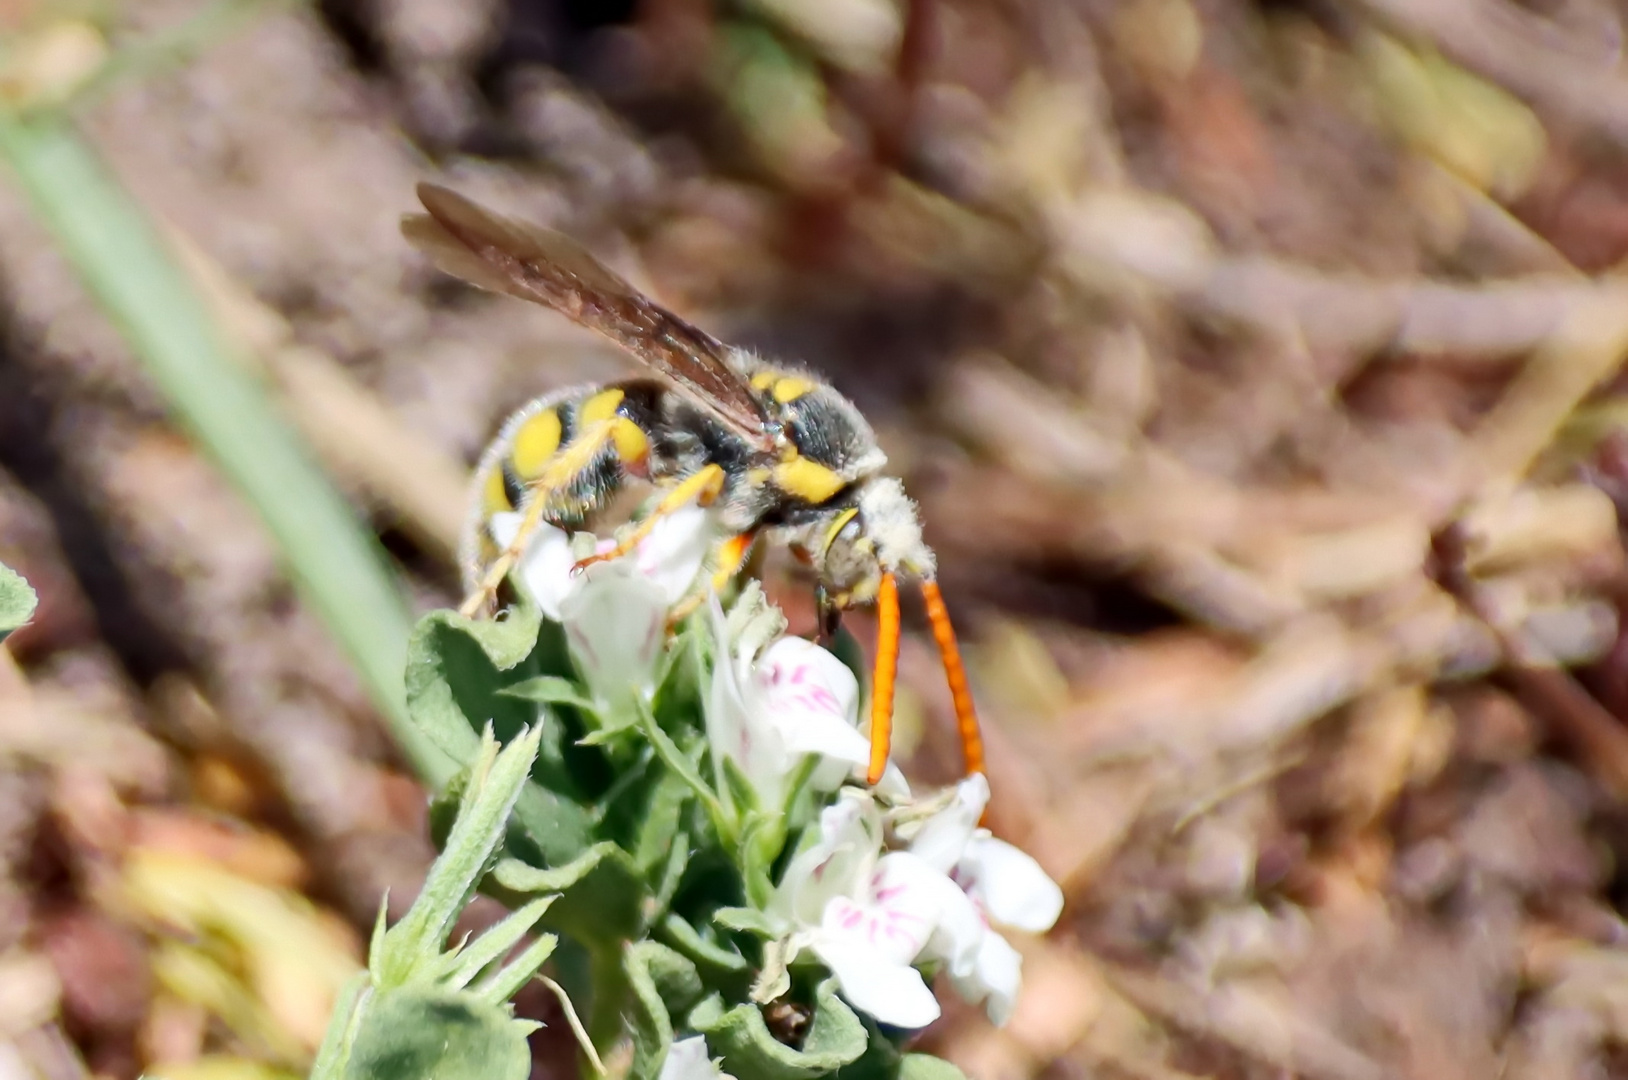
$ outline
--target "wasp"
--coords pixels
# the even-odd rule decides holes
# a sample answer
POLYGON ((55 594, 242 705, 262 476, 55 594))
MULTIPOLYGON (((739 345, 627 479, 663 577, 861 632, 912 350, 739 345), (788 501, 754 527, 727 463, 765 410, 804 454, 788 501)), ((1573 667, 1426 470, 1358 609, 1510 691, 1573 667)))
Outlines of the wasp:
POLYGON ((404 216, 402 233, 441 270, 476 286, 549 307, 616 342, 656 376, 561 391, 526 404, 507 420, 477 466, 461 558, 468 594, 460 613, 473 618, 487 610, 540 524, 576 527, 633 479, 651 482, 659 493, 650 512, 623 532, 614 550, 580 561, 576 568, 628 554, 661 517, 693 502, 713 509, 719 532, 707 564, 714 572, 674 610, 675 620, 738 573, 757 542, 784 544, 814 571, 822 627, 833 631, 844 608, 874 603, 879 619, 871 708, 869 784, 880 782, 888 757, 900 635, 899 579, 918 584, 951 691, 968 772, 983 771, 982 742, 966 674, 914 505, 898 480, 882 473, 886 460, 867 421, 850 401, 812 373, 723 343, 650 300, 563 234, 494 213, 446 188, 426 183, 416 189, 426 213, 404 216), (490 535, 489 518, 499 512, 522 512, 520 531, 506 547, 490 535))

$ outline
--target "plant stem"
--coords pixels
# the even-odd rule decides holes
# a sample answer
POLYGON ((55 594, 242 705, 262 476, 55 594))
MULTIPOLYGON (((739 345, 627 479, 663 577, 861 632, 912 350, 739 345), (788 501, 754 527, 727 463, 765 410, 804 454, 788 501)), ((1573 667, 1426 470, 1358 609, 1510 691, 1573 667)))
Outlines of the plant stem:
POLYGON ((631 988, 624 965, 625 941, 597 942, 587 946, 590 956, 591 996, 592 1005, 588 1033, 591 1042, 602 1058, 608 1056, 625 1033, 624 1014, 631 995, 631 988))
POLYGON ((372 539, 219 336, 211 318, 147 218, 65 117, 55 112, 34 113, 25 118, 0 110, 0 152, 33 207, 104 312, 118 327, 183 424, 259 514, 281 550, 296 583, 352 661, 397 740, 423 779, 440 788, 457 766, 412 725, 405 710, 403 676, 409 617, 372 539))

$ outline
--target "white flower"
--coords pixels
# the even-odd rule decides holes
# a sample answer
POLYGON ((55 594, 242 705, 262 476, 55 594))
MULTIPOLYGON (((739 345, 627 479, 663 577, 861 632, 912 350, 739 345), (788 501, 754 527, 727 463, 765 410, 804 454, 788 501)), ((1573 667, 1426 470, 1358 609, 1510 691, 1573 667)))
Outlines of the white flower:
MULTIPOLYGON (((976 826, 989 799, 988 780, 978 773, 961 781, 949 806, 921 823, 914 831, 909 850, 939 872, 947 873, 970 897, 986 922, 1032 933, 1043 933, 1053 927, 1063 908, 1063 892, 1031 856, 976 826)), ((951 980, 962 997, 971 1002, 987 1000, 987 1010, 993 1022, 1001 1025, 1010 1017, 1021 981, 1021 960, 1015 949, 993 930, 987 930, 968 963, 950 962, 951 980)))
MULTIPOLYGON (((977 774, 960 783, 942 808, 899 827, 910 834, 909 850, 884 852, 884 818, 871 793, 849 788, 821 816, 817 837, 790 861, 767 911, 786 935, 788 962, 805 948, 830 968, 848 1002, 884 1023, 905 1028, 922 1027, 940 1015, 938 1006, 915 964, 941 962, 958 992, 969 1001, 982 1002, 997 1025, 1010 1018, 1021 982, 1021 957, 990 923, 1036 932, 1049 929, 1061 913, 1062 891, 1029 856, 976 826, 989 796, 987 781, 977 774)), ((910 807, 898 813, 909 820, 910 807)))
MULTIPOLYGON (((713 534, 710 513, 692 504, 662 517, 628 557, 589 566, 581 573, 572 572, 578 558, 568 533, 543 523, 518 561, 517 572, 521 582, 544 615, 563 624, 574 662, 593 696, 612 717, 630 716, 635 694, 647 698, 653 691, 669 608, 687 593, 702 566, 713 534)), ((501 513, 491 516, 490 531, 500 545, 510 544, 519 530, 521 514, 501 513)), ((601 540, 596 549, 602 553, 614 548, 614 540, 601 540)))
POLYGON ((922 1028, 937 1018, 941 1010, 921 974, 912 965, 919 959, 949 958, 967 968, 984 934, 983 922, 970 898, 947 876, 910 852, 882 853, 882 821, 874 799, 868 792, 845 788, 835 804, 823 811, 816 841, 793 858, 770 905, 769 915, 790 927, 788 961, 804 949, 813 952, 831 971, 847 1001, 883 1023, 904 1028, 922 1028))
POLYGON ((786 794, 786 783, 807 754, 822 757, 812 780, 817 790, 830 791, 869 760, 869 743, 856 727, 859 688, 853 673, 831 653, 802 638, 780 637, 755 659, 752 645, 743 643, 731 651, 728 628, 721 610, 714 601, 711 611, 717 648, 706 712, 708 738, 720 789, 724 757, 732 760, 752 785, 767 808, 780 809, 786 794))
POLYGON ((735 1080, 728 1074, 723 1072, 717 1061, 709 1056, 705 1038, 700 1035, 674 1041, 668 1051, 667 1057, 659 1074, 658 1080, 735 1080))

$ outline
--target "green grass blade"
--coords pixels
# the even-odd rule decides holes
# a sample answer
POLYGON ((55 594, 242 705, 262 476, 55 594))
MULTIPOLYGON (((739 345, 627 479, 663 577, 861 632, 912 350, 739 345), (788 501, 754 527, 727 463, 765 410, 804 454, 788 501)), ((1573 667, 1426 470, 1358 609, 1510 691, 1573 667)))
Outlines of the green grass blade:
POLYGON ((231 356, 210 316, 150 222, 85 141, 59 113, 37 114, 24 118, 0 111, 0 152, 32 205, 107 316, 118 326, 177 416, 258 512, 278 545, 298 587, 351 659, 404 750, 425 780, 440 787, 456 767, 407 721, 402 672, 410 627, 407 612, 372 538, 271 405, 245 368, 231 356))

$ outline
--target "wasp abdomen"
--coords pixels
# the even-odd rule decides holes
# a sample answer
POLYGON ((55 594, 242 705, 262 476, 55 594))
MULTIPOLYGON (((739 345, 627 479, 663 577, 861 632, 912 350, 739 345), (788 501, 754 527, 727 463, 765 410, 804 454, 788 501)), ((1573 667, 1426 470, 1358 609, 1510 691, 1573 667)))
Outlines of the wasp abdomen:
POLYGON ((543 519, 558 527, 575 528, 611 499, 629 477, 644 478, 667 471, 660 432, 668 392, 662 384, 647 379, 605 385, 572 387, 534 400, 511 414, 477 466, 477 501, 466 524, 463 555, 465 577, 478 576, 481 568, 499 553, 487 526, 493 514, 520 512, 533 497, 545 500, 543 519))

